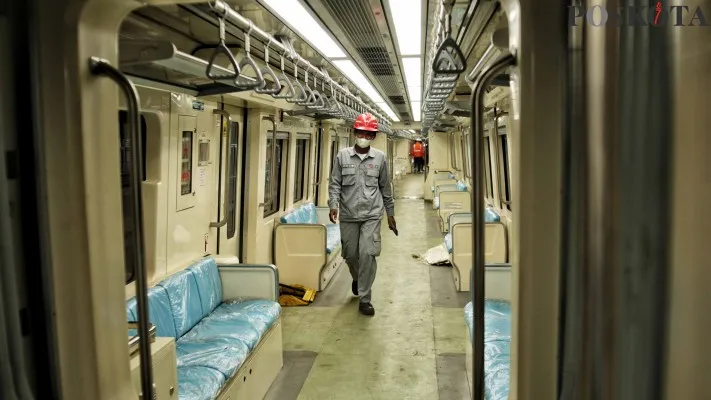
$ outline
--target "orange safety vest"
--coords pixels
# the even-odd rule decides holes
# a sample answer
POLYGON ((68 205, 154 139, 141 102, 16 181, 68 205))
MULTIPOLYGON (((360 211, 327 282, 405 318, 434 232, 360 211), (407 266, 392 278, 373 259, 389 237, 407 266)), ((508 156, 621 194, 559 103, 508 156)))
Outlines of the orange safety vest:
POLYGON ((416 158, 420 158, 424 157, 424 149, 422 143, 418 142, 417 142, 413 144, 411 151, 411 155, 416 158))

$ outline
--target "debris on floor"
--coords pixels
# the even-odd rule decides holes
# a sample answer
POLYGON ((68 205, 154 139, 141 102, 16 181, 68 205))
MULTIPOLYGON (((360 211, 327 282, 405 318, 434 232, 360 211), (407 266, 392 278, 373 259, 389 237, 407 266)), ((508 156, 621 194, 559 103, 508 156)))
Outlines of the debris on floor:
POLYGON ((286 285, 279 283, 279 304, 286 307, 293 306, 307 306, 314 301, 316 292, 314 289, 308 289, 301 285, 286 285))
POLYGON ((438 266, 451 266, 449 258, 449 254, 444 244, 441 244, 432 248, 431 248, 421 255, 417 255, 413 254, 413 258, 418 258, 424 263, 429 265, 438 266))

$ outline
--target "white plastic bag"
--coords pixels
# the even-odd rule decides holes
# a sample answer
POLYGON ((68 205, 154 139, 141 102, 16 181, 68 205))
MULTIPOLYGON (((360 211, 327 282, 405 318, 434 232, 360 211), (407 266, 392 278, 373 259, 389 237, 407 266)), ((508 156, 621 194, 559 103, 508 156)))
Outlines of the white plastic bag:
POLYGON ((430 265, 450 265, 449 259, 449 255, 448 251, 444 243, 432 248, 431 248, 420 257, 422 261, 430 265))

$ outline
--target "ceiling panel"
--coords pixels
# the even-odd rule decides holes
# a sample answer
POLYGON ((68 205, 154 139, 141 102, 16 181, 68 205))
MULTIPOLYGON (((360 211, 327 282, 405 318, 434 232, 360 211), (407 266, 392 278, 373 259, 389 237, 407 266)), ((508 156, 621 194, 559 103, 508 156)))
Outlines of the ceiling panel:
POLYGON ((307 0, 314 12, 328 27, 341 43, 352 58, 355 64, 359 66, 389 104, 393 110, 403 120, 410 118, 409 104, 402 74, 393 39, 394 33, 394 27, 389 26, 387 19, 384 14, 383 5, 379 0, 307 0))

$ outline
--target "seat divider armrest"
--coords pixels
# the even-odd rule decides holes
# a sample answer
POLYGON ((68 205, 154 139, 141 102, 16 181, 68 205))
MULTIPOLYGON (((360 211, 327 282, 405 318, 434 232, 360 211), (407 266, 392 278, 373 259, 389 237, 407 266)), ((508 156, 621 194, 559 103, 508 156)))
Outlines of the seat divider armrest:
POLYGON ((264 299, 277 302, 279 297, 279 281, 278 270, 274 264, 237 264, 225 263, 223 264, 218 264, 218 268, 222 285, 223 295, 223 301, 233 300, 242 298, 257 299, 264 299))

